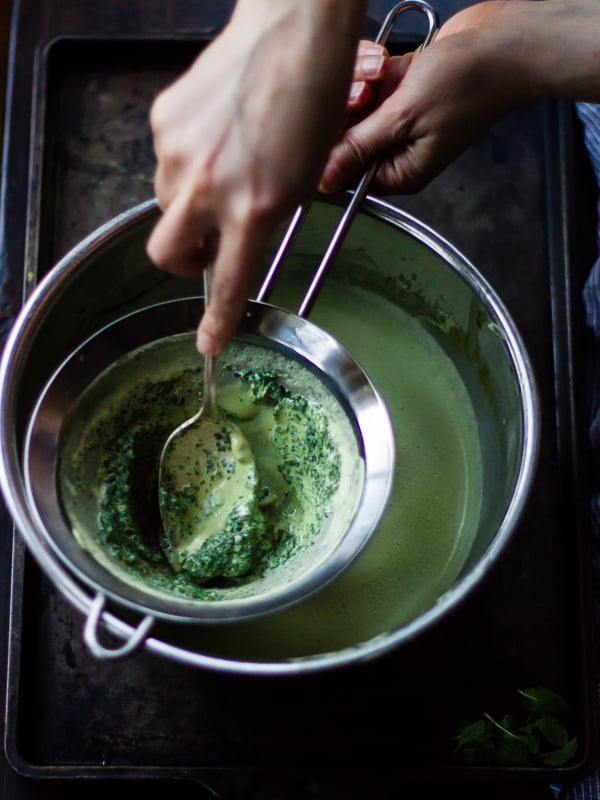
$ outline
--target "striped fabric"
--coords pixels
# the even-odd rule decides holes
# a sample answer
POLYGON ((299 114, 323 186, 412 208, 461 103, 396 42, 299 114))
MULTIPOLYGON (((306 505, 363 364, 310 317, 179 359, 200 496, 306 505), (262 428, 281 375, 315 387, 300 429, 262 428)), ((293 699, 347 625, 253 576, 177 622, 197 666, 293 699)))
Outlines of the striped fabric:
MULTIPOLYGON (((588 387, 588 395, 590 411, 590 437, 593 450, 597 455, 600 465, 600 221, 598 232, 598 258, 592 266, 583 294, 587 324, 593 334, 594 346, 589 358, 588 387)), ((582 123, 586 148, 600 189, 600 105, 584 103, 578 103, 575 108, 582 123)), ((600 764, 592 773, 574 784, 561 787, 552 787, 556 796, 562 800, 600 800, 600 764)), ((592 500, 592 519, 594 534, 593 550, 594 572, 597 577, 594 594, 596 610, 596 619, 600 622, 600 493, 594 493, 592 500)), ((598 215, 600 220, 600 192, 598 202, 598 215)))
MULTIPOLYGON (((585 144, 600 188, 600 105, 585 103, 577 103, 575 108, 583 125, 585 144)), ((598 236, 599 258, 593 266, 584 290, 584 299, 588 324, 596 338, 600 339, 600 226, 599 224, 598 236)), ((593 426, 594 434, 594 444, 598 443, 598 428, 600 422, 596 422, 593 426)), ((600 194, 598 204, 598 213, 600 218, 600 194)), ((600 396, 599 401, 596 405, 600 405, 600 396)))

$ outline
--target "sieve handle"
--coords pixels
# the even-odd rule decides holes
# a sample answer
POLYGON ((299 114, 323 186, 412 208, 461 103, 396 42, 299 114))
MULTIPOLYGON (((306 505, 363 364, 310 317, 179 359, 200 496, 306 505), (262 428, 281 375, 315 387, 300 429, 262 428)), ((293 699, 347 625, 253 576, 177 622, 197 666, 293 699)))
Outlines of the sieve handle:
MULTIPOLYGON (((315 302, 327 270, 341 246, 346 234, 367 191, 368 187, 378 168, 379 162, 375 161, 364 174, 356 188, 350 201, 331 238, 297 312, 300 317, 307 317, 315 302)), ((288 226, 256 297, 256 301, 263 302, 269 297, 273 282, 310 209, 310 205, 300 205, 296 210, 288 226)), ((432 6, 424 0, 404 0, 394 6, 387 15, 374 41, 380 44, 385 44, 396 20, 401 13, 414 10, 424 14, 428 21, 428 32, 418 49, 421 50, 433 40, 438 27, 437 15, 432 6)))

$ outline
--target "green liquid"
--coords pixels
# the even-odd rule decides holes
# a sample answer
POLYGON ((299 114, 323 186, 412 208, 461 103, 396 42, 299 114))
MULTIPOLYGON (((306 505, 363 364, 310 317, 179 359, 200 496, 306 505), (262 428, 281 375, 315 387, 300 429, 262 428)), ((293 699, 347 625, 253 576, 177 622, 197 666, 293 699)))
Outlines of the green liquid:
MULTIPOLYGON (((339 579, 302 604, 253 622, 191 630, 169 628, 169 640, 204 653, 243 660, 267 661, 321 654, 355 646, 405 625, 433 605, 450 587, 463 567, 478 527, 482 494, 482 465, 476 418, 468 393, 451 360, 421 323, 382 297, 352 286, 328 283, 310 318, 337 338, 359 361, 385 400, 393 418, 397 450, 395 486, 389 508, 369 546, 339 579)), ((294 309, 294 303, 277 300, 278 304, 294 309)))

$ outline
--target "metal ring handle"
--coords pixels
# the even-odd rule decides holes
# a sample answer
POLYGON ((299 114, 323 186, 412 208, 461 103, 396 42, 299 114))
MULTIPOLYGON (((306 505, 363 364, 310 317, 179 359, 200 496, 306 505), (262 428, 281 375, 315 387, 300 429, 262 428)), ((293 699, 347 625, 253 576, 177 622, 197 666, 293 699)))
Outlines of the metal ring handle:
POLYGON ((122 646, 114 648, 107 648, 101 644, 98 638, 98 631, 106 601, 105 595, 98 593, 92 603, 84 626, 83 639, 88 648, 96 658, 106 660, 116 660, 130 655, 142 646, 154 622, 154 616, 145 616, 130 637, 122 646))
MULTIPOLYGON (((300 317, 307 317, 316 299, 326 272, 333 259, 337 253, 360 205, 366 194, 368 187, 378 168, 380 161, 375 161, 368 169, 361 179, 354 192, 353 196, 332 236, 297 312, 300 317)), ((438 29, 438 20, 436 12, 430 4, 424 0, 403 0, 392 8, 386 17, 374 41, 380 44, 385 44, 396 20, 401 14, 410 11, 418 11, 427 17, 428 31, 417 51, 420 51, 431 43, 438 29)), ((266 301, 280 267, 308 214, 311 205, 300 205, 294 213, 256 297, 257 302, 266 301)))

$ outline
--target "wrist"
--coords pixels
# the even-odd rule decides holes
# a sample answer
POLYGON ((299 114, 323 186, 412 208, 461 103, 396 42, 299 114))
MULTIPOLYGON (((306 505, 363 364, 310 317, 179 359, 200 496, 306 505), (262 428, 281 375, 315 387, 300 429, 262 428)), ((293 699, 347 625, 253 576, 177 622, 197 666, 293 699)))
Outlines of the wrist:
POLYGON ((238 0, 231 19, 235 22, 239 21, 256 28, 257 18, 264 25, 275 25, 282 19, 294 14, 300 23, 306 25, 321 36, 326 36, 330 42, 340 37, 358 38, 361 32, 368 0, 275 0, 238 0))

